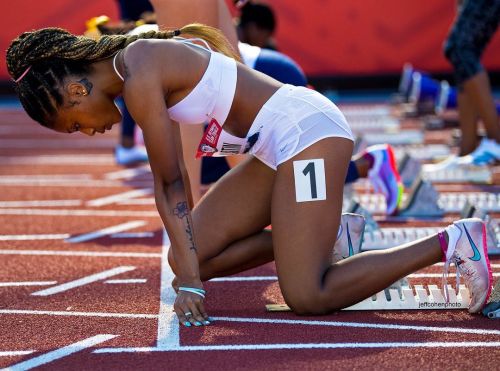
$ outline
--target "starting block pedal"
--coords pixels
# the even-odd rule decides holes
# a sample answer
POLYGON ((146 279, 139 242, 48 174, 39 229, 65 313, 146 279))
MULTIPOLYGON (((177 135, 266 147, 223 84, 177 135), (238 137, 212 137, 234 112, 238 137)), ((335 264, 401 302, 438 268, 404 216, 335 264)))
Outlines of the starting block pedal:
POLYGON ((421 173, 422 167, 421 163, 415 159, 406 152, 398 163, 398 169, 403 185, 407 188, 411 186, 415 180, 416 176, 421 173))
MULTIPOLYGON (((386 296, 384 292, 380 292, 373 296, 347 308, 342 309, 347 311, 358 310, 436 310, 467 309, 469 304, 470 298, 469 292, 465 285, 460 285, 458 295, 453 288, 448 284, 449 299, 447 303, 440 289, 435 285, 430 285, 426 287, 422 285, 415 285, 414 288, 408 287, 403 287, 400 295, 397 289, 389 289, 389 294, 390 298, 386 296)), ((265 309, 270 312, 281 312, 292 310, 285 304, 268 304, 265 309)))
POLYGON ((398 212, 398 216, 409 217, 442 217, 445 212, 438 204, 439 199, 439 195, 431 183, 423 179, 419 175, 412 184, 409 194, 402 204, 401 208, 398 212))
POLYGON ((358 202, 353 199, 351 199, 348 205, 344 211, 348 213, 361 214, 365 219, 365 233, 374 231, 379 229, 379 225, 375 220, 370 212, 361 206, 358 202))

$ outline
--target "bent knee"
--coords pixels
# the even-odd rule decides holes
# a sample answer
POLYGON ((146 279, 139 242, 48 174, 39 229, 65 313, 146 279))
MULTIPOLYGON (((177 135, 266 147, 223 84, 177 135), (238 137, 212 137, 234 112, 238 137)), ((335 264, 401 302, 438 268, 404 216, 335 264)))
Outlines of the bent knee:
POLYGON ((285 296, 285 301, 290 308, 295 314, 303 316, 325 315, 338 309, 335 304, 335 300, 325 297, 325 296, 320 289, 297 295, 289 295, 285 296))

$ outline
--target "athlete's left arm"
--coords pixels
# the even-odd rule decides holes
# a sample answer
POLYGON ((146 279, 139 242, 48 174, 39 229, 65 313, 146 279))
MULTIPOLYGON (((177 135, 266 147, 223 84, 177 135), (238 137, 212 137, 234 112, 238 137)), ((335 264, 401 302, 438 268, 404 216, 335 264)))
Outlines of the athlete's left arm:
MULTIPOLYGON (((165 101, 165 94, 161 79, 154 73, 155 69, 154 65, 128 68, 125 78, 124 95, 126 105, 135 121, 141 126, 154 179, 156 205, 171 240, 172 250, 176 264, 176 273, 180 286, 203 289, 199 274, 199 267, 191 213, 191 203, 189 189, 189 181, 184 167, 180 134, 178 124, 170 119, 168 113, 165 101)), ((208 319, 200 296, 194 293, 181 291, 174 307, 181 321, 185 322, 184 312, 193 312, 193 319, 203 322, 208 319)))

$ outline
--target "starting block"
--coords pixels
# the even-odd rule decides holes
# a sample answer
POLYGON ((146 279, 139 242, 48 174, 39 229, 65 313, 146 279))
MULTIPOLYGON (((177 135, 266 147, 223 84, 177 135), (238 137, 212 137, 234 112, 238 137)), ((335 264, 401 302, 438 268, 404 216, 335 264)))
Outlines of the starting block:
POLYGON ((345 212, 350 213, 358 214, 362 215, 365 219, 365 233, 369 233, 376 230, 379 230, 379 225, 375 220, 370 212, 361 206, 358 202, 353 199, 351 199, 347 207, 345 208, 345 212))
POLYGON ((405 152, 403 156, 397 165, 401 180, 405 188, 411 187, 415 179, 415 175, 421 173, 422 167, 421 163, 412 157, 406 152, 405 152))
MULTIPOLYGON (((460 285, 458 295, 453 288, 448 284, 449 300, 447 303, 439 287, 435 285, 430 285, 426 287, 421 285, 415 285, 414 290, 410 287, 401 289, 402 295, 400 296, 397 289, 389 289, 390 298, 386 297, 385 292, 380 292, 375 295, 347 308, 342 309, 347 311, 360 310, 436 310, 467 309, 469 304, 470 298, 469 292, 465 285, 460 285)), ((270 312, 275 312, 292 311, 286 304, 268 304, 265 309, 270 312)))
MULTIPOLYGON (((444 227, 415 227, 397 228, 394 227, 390 228, 374 228, 366 229, 363 239, 362 247, 361 251, 365 251, 386 249, 404 244, 433 235, 441 231, 444 227)), ((494 219, 486 212, 477 208, 468 202, 467 202, 461 213, 461 218, 479 218, 485 222, 487 235, 488 255, 500 255, 500 224, 498 219, 494 219)), ((364 210, 363 216, 370 215, 368 211, 364 210)))
POLYGON ((408 217, 442 217, 444 214, 444 210, 438 205, 439 195, 431 183, 419 177, 412 184, 409 195, 404 201, 398 213, 399 216, 408 217))
POLYGON ((406 154, 419 161, 440 160, 447 158, 451 153, 450 147, 446 145, 442 144, 409 144, 395 147, 394 150, 395 154, 398 159, 402 158, 406 154))
MULTIPOLYGON (((396 217, 441 217, 446 213, 460 213, 464 206, 468 202, 487 212, 494 213, 500 212, 500 194, 491 192, 446 192, 438 193, 431 183, 421 177, 417 177, 412 186, 408 194, 403 195, 402 205, 396 217)), ((385 213, 386 208, 384 196, 378 194, 359 194, 353 197, 361 204, 361 206, 373 214, 381 214, 385 213)))

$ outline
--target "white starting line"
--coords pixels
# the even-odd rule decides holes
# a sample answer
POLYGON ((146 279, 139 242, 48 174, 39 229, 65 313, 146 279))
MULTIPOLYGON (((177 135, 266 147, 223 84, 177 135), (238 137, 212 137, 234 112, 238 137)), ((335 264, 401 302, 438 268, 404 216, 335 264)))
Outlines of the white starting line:
POLYGON ((70 234, 36 234, 34 235, 0 235, 0 241, 22 241, 43 240, 60 240, 65 239, 70 237, 70 234))
POLYGON ((0 351, 0 357, 13 357, 27 355, 31 354, 35 352, 34 350, 29 350, 25 351, 0 351))

